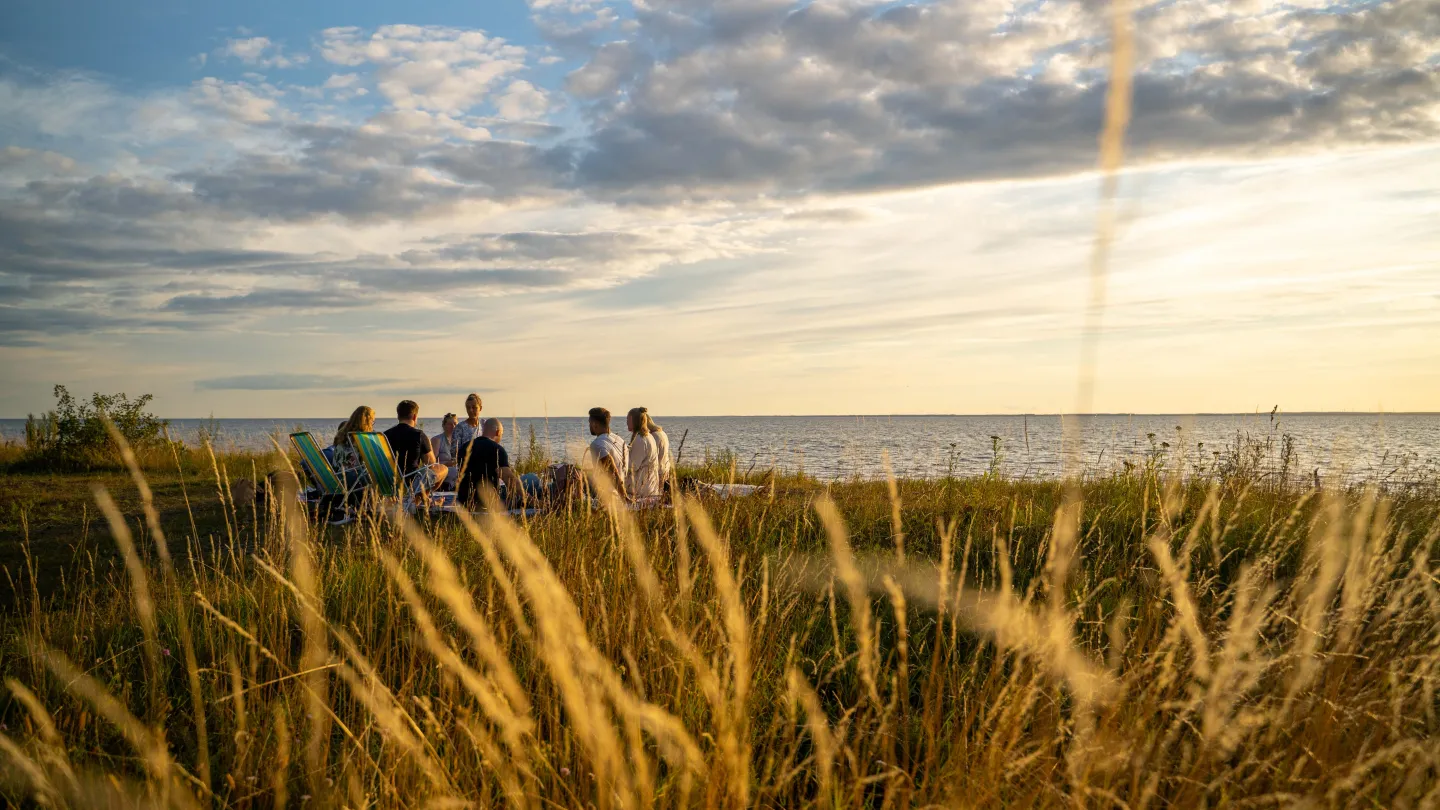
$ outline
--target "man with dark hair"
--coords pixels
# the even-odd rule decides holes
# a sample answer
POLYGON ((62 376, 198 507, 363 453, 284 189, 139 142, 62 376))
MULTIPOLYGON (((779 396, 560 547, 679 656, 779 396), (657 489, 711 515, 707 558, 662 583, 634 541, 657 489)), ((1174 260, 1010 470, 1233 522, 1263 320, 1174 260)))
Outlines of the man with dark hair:
POLYGON ((399 475, 409 478, 415 472, 413 487, 432 491, 445 481, 449 473, 449 468, 437 462, 430 438, 416 427, 420 407, 414 401, 404 400, 397 405, 398 424, 388 429, 384 433, 396 458, 399 475))
POLYGON ((627 447, 622 439, 610 431, 611 413, 603 407, 596 407, 589 410, 589 427, 591 435, 595 437, 586 450, 587 460, 609 475, 611 481, 616 490, 623 498, 625 494, 624 472, 627 467, 627 447))

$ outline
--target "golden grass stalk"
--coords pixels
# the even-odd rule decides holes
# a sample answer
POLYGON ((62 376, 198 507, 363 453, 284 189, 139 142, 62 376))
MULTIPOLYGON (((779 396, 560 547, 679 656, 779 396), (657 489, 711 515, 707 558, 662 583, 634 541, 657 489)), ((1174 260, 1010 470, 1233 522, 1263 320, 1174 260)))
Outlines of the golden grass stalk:
POLYGON ((873 619, 868 591, 865 581, 856 567, 845 524, 833 502, 826 496, 815 500, 814 507, 821 520, 830 544, 831 554, 835 567, 835 574, 845 588, 851 611, 851 620, 859 649, 857 664, 859 675, 869 697, 878 706, 881 702, 878 691, 876 674, 877 666, 876 643, 872 629, 873 619))

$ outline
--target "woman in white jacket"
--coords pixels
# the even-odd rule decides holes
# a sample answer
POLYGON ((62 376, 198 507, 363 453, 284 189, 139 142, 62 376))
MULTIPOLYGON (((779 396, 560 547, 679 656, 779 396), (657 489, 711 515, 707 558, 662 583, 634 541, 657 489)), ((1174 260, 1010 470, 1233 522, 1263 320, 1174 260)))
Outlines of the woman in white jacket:
MULTIPOLYGON (((652 430, 653 425, 645 408, 632 408, 627 415, 627 426, 631 434, 628 450, 628 461, 626 473, 626 491, 633 502, 645 504, 658 502, 663 496, 662 471, 664 466, 660 449, 652 430)), ((668 457, 668 440, 665 452, 668 457)))

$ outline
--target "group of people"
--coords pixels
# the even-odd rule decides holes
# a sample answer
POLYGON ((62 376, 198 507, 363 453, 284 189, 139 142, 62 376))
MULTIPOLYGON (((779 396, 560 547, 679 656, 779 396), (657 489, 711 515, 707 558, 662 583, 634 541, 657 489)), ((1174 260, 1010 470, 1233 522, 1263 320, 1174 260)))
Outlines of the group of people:
MULTIPOLYGON (((636 504, 658 503, 669 497, 675 471, 668 436, 643 407, 632 408, 627 415, 628 440, 611 431, 611 412, 598 406, 588 413, 591 438, 581 468, 563 464, 550 466, 548 482, 536 473, 518 474, 512 467, 503 443, 504 426, 499 418, 480 418, 484 403, 474 392, 465 399, 465 420, 450 412, 443 417, 441 432, 431 437, 418 427, 419 405, 408 399, 396 405, 397 424, 383 431, 397 462, 398 474, 410 483, 412 491, 439 492, 454 490, 458 501, 478 507, 481 493, 486 487, 501 493, 509 505, 560 498, 585 489, 585 467, 605 476, 617 495, 636 504)), ((375 411, 369 406, 359 406, 337 430, 330 453, 334 467, 352 489, 365 473, 353 434, 374 431, 375 411)))

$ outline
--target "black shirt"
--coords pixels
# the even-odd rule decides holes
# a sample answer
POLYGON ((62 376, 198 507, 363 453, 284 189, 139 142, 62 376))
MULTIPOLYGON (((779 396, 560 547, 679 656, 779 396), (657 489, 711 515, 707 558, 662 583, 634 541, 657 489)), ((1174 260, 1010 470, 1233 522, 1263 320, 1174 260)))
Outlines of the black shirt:
POLYGON ((400 423, 388 429, 384 433, 395 455, 401 476, 408 475, 420 467, 429 453, 433 452, 431 441, 423 431, 404 423, 400 423))
POLYGON ((498 489, 499 469, 509 467, 508 454, 502 445, 484 436, 480 436, 456 449, 456 462, 463 470, 457 489, 457 499, 463 502, 473 502, 478 496, 478 488, 483 484, 498 489))

